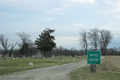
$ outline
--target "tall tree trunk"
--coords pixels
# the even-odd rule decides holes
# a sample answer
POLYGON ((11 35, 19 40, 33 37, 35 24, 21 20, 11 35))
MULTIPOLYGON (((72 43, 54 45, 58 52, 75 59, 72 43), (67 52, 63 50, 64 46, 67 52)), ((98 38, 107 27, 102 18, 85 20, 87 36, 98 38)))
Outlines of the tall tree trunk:
POLYGON ((85 51, 85 55, 87 55, 87 48, 85 51))
POLYGON ((5 55, 9 53, 8 52, 6 49, 5 54, 5 55))
POLYGON ((104 49, 101 49, 101 54, 104 55, 104 49))

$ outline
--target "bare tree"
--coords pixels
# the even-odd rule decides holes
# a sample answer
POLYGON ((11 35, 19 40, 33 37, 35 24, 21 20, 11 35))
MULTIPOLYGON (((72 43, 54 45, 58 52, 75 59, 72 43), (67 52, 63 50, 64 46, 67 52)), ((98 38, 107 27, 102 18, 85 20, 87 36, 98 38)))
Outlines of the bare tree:
POLYGON ((17 44, 19 42, 14 43, 12 42, 9 55, 11 58, 13 50, 17 44))
POLYGON ((28 55, 29 43, 31 42, 30 37, 31 36, 26 33, 22 32, 18 32, 16 35, 21 38, 22 42, 22 44, 18 44, 20 48, 20 54, 26 55, 27 58, 28 55))
POLYGON ((80 40, 80 45, 82 45, 82 47, 87 55, 88 45, 87 32, 86 30, 82 30, 78 33, 80 33, 80 37, 79 42, 80 40))
POLYGON ((21 39, 23 43, 24 45, 24 43, 28 43, 30 41, 30 37, 32 37, 26 33, 22 32, 18 32, 16 35, 21 38, 21 39))
POLYGON ((108 45, 111 41, 113 37, 112 36, 111 32, 107 30, 101 30, 100 32, 100 36, 99 43, 102 54, 106 53, 106 49, 108 45))
POLYGON ((9 39, 3 35, 0 35, 0 44, 3 48, 5 52, 4 56, 5 55, 8 54, 8 50, 10 46, 9 42, 8 44, 9 39))
POLYGON ((92 29, 88 32, 88 36, 90 43, 94 48, 96 51, 98 47, 99 37, 99 30, 95 28, 93 29, 92 29))

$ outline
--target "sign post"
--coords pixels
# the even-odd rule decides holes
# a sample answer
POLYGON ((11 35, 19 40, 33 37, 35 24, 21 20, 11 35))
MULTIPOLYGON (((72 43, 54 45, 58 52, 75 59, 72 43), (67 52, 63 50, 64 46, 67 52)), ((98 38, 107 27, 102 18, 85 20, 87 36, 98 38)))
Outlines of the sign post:
POLYGON ((90 72, 96 72, 96 64, 100 64, 101 60, 101 52, 99 51, 88 51, 87 56, 87 64, 90 64, 90 72))

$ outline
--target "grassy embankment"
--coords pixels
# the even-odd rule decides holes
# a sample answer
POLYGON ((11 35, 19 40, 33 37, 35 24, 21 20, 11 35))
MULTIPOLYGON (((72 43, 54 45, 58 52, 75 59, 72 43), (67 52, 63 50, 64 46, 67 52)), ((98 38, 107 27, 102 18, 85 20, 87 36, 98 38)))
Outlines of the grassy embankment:
POLYGON ((81 68, 78 69, 74 71, 69 74, 71 76, 71 80, 120 80, 120 63, 119 59, 120 61, 120 56, 106 56, 101 62, 101 64, 96 66, 97 68, 96 69, 96 73, 90 73, 90 66, 85 67, 81 68))
POLYGON ((51 66, 64 64, 68 63, 75 62, 79 61, 84 60, 87 58, 85 57, 80 57, 82 58, 75 57, 74 56, 75 60, 73 60, 73 57, 62 57, 61 61, 59 58, 60 57, 57 57, 55 58, 52 59, 52 58, 39 59, 29 58, 24 59, 26 58, 19 58, 16 60, 12 60, 12 58, 6 59, 2 58, 4 59, 0 59, 0 75, 7 74, 8 73, 20 71, 27 70, 31 69, 40 68, 51 66), (33 67, 31 67, 29 66, 29 62, 33 62, 33 67), (64 59, 64 63, 63 61, 64 59), (10 61, 7 61, 8 60, 10 61))

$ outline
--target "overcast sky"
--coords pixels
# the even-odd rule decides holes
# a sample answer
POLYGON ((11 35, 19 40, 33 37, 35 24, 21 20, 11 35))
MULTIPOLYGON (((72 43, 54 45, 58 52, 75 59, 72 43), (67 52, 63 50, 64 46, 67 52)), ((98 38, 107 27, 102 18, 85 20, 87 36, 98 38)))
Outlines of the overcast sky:
POLYGON ((18 41, 21 39, 15 35, 17 34, 15 33, 23 31, 28 34, 31 35, 31 40, 34 42, 38 36, 45 28, 55 29, 54 35, 56 40, 55 41, 57 45, 57 46, 61 46, 69 49, 74 48, 78 49, 82 48, 80 47, 78 39, 79 39, 79 32, 81 29, 85 29, 88 30, 92 28, 95 28, 109 30, 112 32, 113 36, 112 44, 111 42, 108 47, 119 47, 120 45, 120 0, 0 0, 0 34, 6 35, 8 37, 10 41, 18 41))

